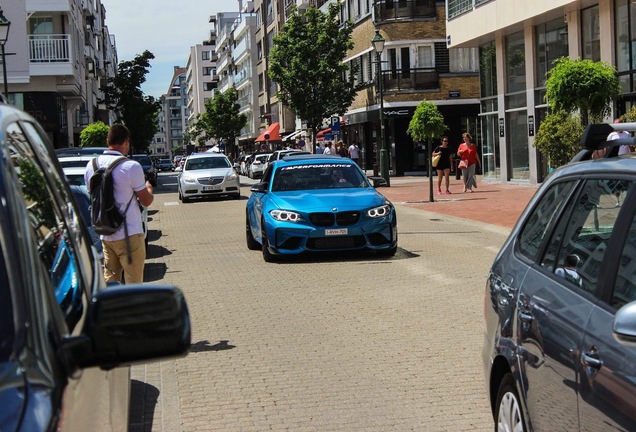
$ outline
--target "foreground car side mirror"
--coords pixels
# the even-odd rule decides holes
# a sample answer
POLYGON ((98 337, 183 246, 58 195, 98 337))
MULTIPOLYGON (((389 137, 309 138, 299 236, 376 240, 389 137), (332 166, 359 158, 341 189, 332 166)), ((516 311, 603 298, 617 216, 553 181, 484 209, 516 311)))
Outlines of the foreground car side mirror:
POLYGON ((64 339, 63 345, 69 360, 75 367, 83 368, 94 366, 109 369, 125 364, 188 354, 191 342, 191 323, 186 301, 181 291, 174 286, 140 285, 111 286, 96 293, 89 305, 85 329, 81 336, 64 339))
POLYGON ((385 187, 389 186, 388 185, 386 181, 383 177, 376 176, 368 177, 368 178, 372 183, 374 188, 385 187))
POLYGON ((627 304, 617 311, 614 318, 613 329, 614 336, 617 341, 623 345, 636 348, 636 301, 627 304))
POLYGON ((266 193, 267 191, 268 184, 263 182, 258 182, 260 183, 255 184, 250 187, 250 191, 260 193, 266 193))

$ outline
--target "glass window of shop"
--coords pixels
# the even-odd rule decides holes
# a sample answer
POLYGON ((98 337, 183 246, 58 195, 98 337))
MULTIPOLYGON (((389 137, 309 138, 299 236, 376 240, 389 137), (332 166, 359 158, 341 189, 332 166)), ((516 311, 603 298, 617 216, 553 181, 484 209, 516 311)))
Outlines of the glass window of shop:
POLYGON ((600 62, 600 28, 599 5, 588 8, 581 11, 582 46, 582 58, 600 62))
POLYGON ((636 105, 636 92, 634 86, 634 73, 636 69, 636 15, 636 5, 627 0, 616 0, 615 5, 615 53, 619 84, 621 88, 621 97, 618 98, 617 105, 618 113, 623 113, 628 111, 632 106, 636 105))
MULTIPOLYGON (((568 33, 567 24, 563 23, 563 19, 560 18, 549 22, 535 26, 536 57, 535 61, 536 67, 536 76, 537 78, 536 87, 545 87, 548 71, 554 67, 553 61, 561 57, 568 56, 568 33)), ((546 101, 541 100, 536 102, 542 103, 546 101)))
POLYGON ((512 34, 505 38, 506 89, 505 100, 507 131, 506 137, 508 152, 509 180, 529 180, 529 164, 527 120, 526 76, 525 69, 525 44, 523 31, 512 34))
POLYGON ((495 180, 500 178, 500 158, 499 145, 498 122, 497 80, 496 57, 496 49, 494 41, 479 47, 481 103, 481 108, 479 117, 481 132, 479 139, 481 140, 483 176, 486 178, 495 180))

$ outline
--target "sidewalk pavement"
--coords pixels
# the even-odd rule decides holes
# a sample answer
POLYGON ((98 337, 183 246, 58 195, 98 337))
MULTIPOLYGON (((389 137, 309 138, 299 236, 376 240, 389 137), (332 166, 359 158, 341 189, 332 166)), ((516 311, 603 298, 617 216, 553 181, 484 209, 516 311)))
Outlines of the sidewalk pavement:
MULTIPOLYGON (((433 177, 433 196, 434 202, 430 202, 430 195, 429 178, 424 176, 398 177, 391 177, 391 187, 378 189, 381 193, 394 203, 398 203, 419 209, 437 213, 486 223, 512 229, 520 215, 538 188, 537 186, 497 183, 482 180, 481 175, 477 178, 478 186, 473 193, 463 193, 463 183, 452 175, 450 182, 451 195, 437 195, 437 177, 433 177)), ((443 193, 446 188, 442 185, 443 193)))

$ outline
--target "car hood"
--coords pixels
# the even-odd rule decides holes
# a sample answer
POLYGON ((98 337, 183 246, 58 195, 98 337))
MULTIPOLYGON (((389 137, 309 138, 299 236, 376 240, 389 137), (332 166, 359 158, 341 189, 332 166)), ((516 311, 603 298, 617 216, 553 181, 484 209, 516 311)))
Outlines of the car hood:
POLYGON ((281 209, 296 210, 306 212, 319 212, 323 211, 332 212, 335 207, 338 211, 359 210, 370 208, 381 205, 388 201, 387 199, 373 188, 350 189, 345 192, 334 190, 315 191, 272 192, 272 204, 281 209))
POLYGON ((185 176, 190 176, 194 178, 209 177, 224 177, 234 172, 233 168, 229 167, 224 168, 207 169, 195 170, 188 170, 182 173, 185 176))

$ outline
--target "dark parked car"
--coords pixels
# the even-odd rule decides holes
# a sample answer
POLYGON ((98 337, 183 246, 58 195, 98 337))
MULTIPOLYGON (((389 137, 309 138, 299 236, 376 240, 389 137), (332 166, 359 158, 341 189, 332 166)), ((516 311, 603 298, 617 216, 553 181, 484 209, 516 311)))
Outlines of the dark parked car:
POLYGON ((174 170, 174 166, 171 160, 169 159, 160 159, 157 163, 157 169, 160 171, 172 171, 174 170))
POLYGON ((127 430, 130 395, 130 364, 168 356, 184 355, 190 347, 190 320, 184 296, 176 287, 149 284, 106 286, 97 254, 46 134, 33 118, 13 107, 0 103, 0 372, 0 429, 10 431, 52 431, 127 430))
POLYGON ((618 145, 634 144, 634 138, 606 142, 606 136, 615 129, 636 131, 636 123, 615 125, 592 125, 587 127, 583 140, 585 147, 571 163, 553 172, 534 196, 492 265, 487 283, 484 309, 486 325, 482 355, 489 398, 498 430, 533 431, 578 430, 602 431, 613 430, 636 431, 636 283, 636 158, 634 153, 617 156, 618 145), (606 156, 590 161, 593 151, 607 147, 606 156))
POLYGON ((151 159, 148 155, 144 154, 135 154, 131 155, 132 159, 140 163, 143 169, 145 176, 146 180, 150 181, 153 187, 157 185, 157 174, 156 169, 153 164, 151 159))

